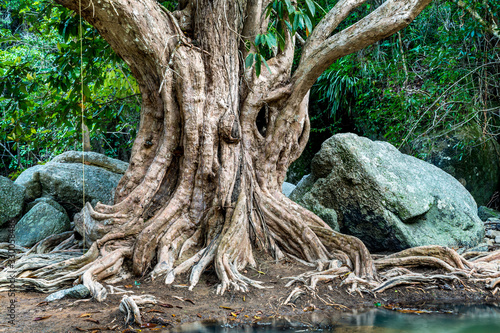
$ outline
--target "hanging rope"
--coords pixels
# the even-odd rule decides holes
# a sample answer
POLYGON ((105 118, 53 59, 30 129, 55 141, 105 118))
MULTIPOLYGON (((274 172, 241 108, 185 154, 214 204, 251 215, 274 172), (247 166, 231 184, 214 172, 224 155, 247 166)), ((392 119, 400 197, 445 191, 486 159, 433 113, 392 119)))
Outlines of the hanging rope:
MULTIPOLYGON (((83 75, 83 34, 82 11, 82 7, 81 0, 79 0, 79 27, 80 49, 80 73, 81 95, 81 118, 82 140, 82 193, 83 191, 82 199, 83 207, 85 207, 86 200, 85 199, 85 138, 84 115, 84 90, 83 86, 84 82, 83 75)), ((83 230, 84 228, 83 237, 83 252, 85 252, 86 235, 86 231, 85 220, 83 220, 83 230)))

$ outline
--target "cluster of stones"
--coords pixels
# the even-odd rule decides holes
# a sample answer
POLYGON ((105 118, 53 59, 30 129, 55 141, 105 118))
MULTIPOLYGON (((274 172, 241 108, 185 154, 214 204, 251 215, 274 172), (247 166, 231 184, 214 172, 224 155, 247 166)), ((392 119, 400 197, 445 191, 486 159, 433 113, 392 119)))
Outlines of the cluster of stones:
POLYGON ((94 204, 99 201, 108 204, 113 202, 115 189, 121 177, 128 167, 128 163, 107 157, 99 153, 69 151, 56 157, 46 164, 32 167, 24 171, 14 182, 5 177, 0 177, 0 242, 6 242, 13 239, 17 245, 28 248, 47 237, 74 229, 73 216, 83 208, 83 177, 85 173, 85 200, 94 204), (14 238, 10 234, 8 222, 16 223, 14 230, 14 238))

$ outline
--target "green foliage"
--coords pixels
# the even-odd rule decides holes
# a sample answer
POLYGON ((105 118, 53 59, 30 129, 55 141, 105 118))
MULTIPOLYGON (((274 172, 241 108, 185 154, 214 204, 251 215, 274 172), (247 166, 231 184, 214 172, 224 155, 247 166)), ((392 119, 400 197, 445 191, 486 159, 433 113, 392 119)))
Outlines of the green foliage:
POLYGON ((374 67, 371 75, 361 75, 360 88, 362 92, 356 102, 355 115, 357 128, 366 135, 376 138, 382 138, 398 146, 405 145, 423 136, 444 131, 450 131, 468 121, 485 122, 478 111, 493 108, 498 113, 499 98, 498 81, 500 74, 500 58, 494 48, 498 40, 487 35, 477 23, 451 2, 437 2, 428 8, 404 31, 387 39, 358 55, 360 62, 371 63, 374 67))
POLYGON ((0 124, 0 167, 5 173, 23 169, 68 149, 81 149, 82 103, 82 91, 84 100, 83 121, 90 129, 92 142, 97 150, 112 156, 126 158, 125 152, 130 148, 139 114, 139 91, 136 83, 125 64, 91 26, 85 23, 81 32, 83 37, 80 44, 79 16, 49 1, 20 1, 0 4, 1 13, 17 12, 22 23, 12 32, 9 25, 14 22, 5 14, 0 39, 0 109, 2 113, 0 124), (81 85, 81 70, 83 70, 83 89, 81 85))
POLYGON ((327 113, 327 116, 335 121, 337 111, 341 108, 344 110, 350 110, 352 105, 357 99, 359 91, 358 85, 359 77, 352 75, 357 74, 358 71, 355 67, 355 63, 352 56, 348 56, 339 60, 336 65, 329 68, 319 77, 316 83, 316 92, 319 98, 319 102, 326 102, 329 106, 320 113, 327 113))
POLYGON ((248 47, 253 46, 254 52, 248 54, 245 60, 245 64, 247 68, 255 64, 256 77, 260 76, 262 63, 266 66, 269 71, 271 71, 266 61, 279 51, 284 51, 286 44, 286 36, 289 32, 292 37, 299 33, 303 34, 307 37, 312 32, 314 19, 317 12, 315 8, 321 8, 319 4, 312 0, 298 1, 296 4, 289 0, 273 0, 267 6, 265 10, 265 16, 269 21, 268 31, 263 34, 258 34, 253 42, 249 43, 248 47))
MULTIPOLYGON (((289 180, 296 181, 309 172, 309 162, 325 139, 338 132, 353 132, 374 139, 388 141, 406 152, 418 155, 423 152, 412 151, 412 143, 426 137, 445 135, 470 122, 479 123, 485 135, 496 137, 500 134, 500 54, 499 50, 500 40, 492 35, 484 25, 453 1, 433 1, 411 25, 402 31, 356 53, 343 58, 332 64, 318 80, 312 90, 310 100, 311 136, 303 156, 292 165, 289 180)), ((479 1, 465 0, 466 5, 473 7, 488 22, 498 22, 497 16, 500 11, 500 0, 479 1)), ((381 1, 372 1, 360 7, 347 18, 337 30, 341 30, 368 14, 381 1)), ((465 147, 472 142, 461 142, 465 147)))
MULTIPOLYGON (((490 30, 499 23, 500 0, 462 0, 463 6, 458 5, 459 0, 435 1, 406 29, 368 48, 343 58, 332 64, 318 80, 311 91, 310 115, 311 119, 311 137, 303 157, 292 167, 293 181, 308 172, 309 161, 325 139, 335 133, 349 131, 373 138, 386 140, 411 152, 411 143, 420 138, 449 131, 471 121, 479 122, 486 134, 497 135, 500 124, 500 62, 499 41, 490 30)), ((94 149, 116 157, 125 158, 138 124, 140 97, 137 85, 128 68, 91 26, 84 22, 80 47, 79 16, 47 0, 0 0, 0 168, 4 174, 16 172, 68 149, 81 149, 82 90, 84 97, 84 122, 89 128, 94 149), (80 85, 82 68, 84 83, 80 85)), ((321 17, 338 1, 288 0, 271 0, 263 14, 269 21, 269 30, 252 38, 247 45, 252 51, 245 59, 246 68, 254 66, 257 75, 269 69, 267 61, 285 48, 287 34, 299 35, 306 40, 321 17)), ((334 32, 344 29, 365 16, 381 4, 382 0, 369 0, 353 12, 334 32)), ((170 11, 178 8, 177 1, 158 1, 170 11)), ((298 46, 294 63, 299 63, 301 50, 298 46)))

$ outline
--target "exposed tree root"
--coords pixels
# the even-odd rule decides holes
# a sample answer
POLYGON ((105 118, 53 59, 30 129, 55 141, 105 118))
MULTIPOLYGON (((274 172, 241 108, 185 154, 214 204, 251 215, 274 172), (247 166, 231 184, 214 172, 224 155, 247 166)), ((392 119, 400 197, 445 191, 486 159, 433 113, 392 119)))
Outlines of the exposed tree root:
MULTIPOLYGON (((449 266, 460 269, 470 268, 471 265, 461 256, 457 252, 452 249, 446 247, 440 246, 419 246, 421 247, 410 248, 388 256, 384 259, 393 259, 415 257, 431 257, 439 259, 444 262, 446 262, 449 266)), ((440 262, 435 264, 442 265, 440 262)))
POLYGON ((123 297, 119 306, 120 311, 126 314, 125 324, 131 324, 136 323, 142 326, 142 320, 139 305, 150 304, 156 304, 157 302, 155 296, 151 295, 132 295, 130 296, 123 296, 123 297))
POLYGON ((487 288, 492 289, 493 289, 498 285, 500 284, 500 277, 497 277, 497 278, 493 280, 488 284, 487 283, 487 288))
POLYGON ((491 262, 500 261, 500 250, 498 250, 496 251, 491 253, 483 257, 474 260, 474 263, 483 262, 491 262))
POLYGON ((10 243, 0 243, 0 258, 7 258, 12 255, 16 256, 23 253, 27 252, 28 251, 24 248, 10 243))
POLYGON ((300 287, 295 287, 297 288, 294 288, 287 298, 282 304, 283 305, 288 305, 295 302, 301 295, 305 293, 300 287))
POLYGON ((377 287, 372 290, 374 292, 382 292, 388 289, 399 285, 406 284, 434 283, 439 280, 447 281, 458 280, 460 279, 456 276, 450 275, 435 275, 425 276, 421 274, 413 274, 411 275, 406 275, 394 277, 384 282, 377 287))
MULTIPOLYGON (((295 255, 309 257, 307 261, 297 259, 315 267, 316 271, 309 271, 289 279, 287 287, 296 282, 306 284, 308 290, 314 292, 318 283, 343 278, 342 284, 350 284, 350 292, 382 292, 390 288, 403 284, 435 283, 463 278, 469 278, 487 282, 487 288, 494 289, 500 282, 500 273, 499 269, 500 251, 468 261, 451 249, 439 246, 427 246, 409 249, 387 256, 378 256, 374 262, 357 238, 339 234, 313 221, 296 225, 304 231, 309 229, 312 234, 295 232, 291 225, 287 228, 277 225, 277 217, 267 207, 261 210, 263 215, 271 218, 259 220, 260 230, 249 222, 246 195, 242 190, 229 220, 214 211, 205 221, 204 227, 214 227, 206 247, 196 250, 200 243, 201 227, 193 224, 186 214, 175 214, 176 218, 168 224, 169 228, 158 237, 156 252, 157 263, 151 273, 152 279, 164 276, 166 284, 171 284, 176 277, 191 270, 189 281, 191 291, 196 285, 204 269, 212 263, 221 281, 217 288, 217 293, 222 294, 229 288, 245 292, 250 288, 265 288, 261 282, 249 279, 239 272, 248 264, 254 266, 252 243, 252 232, 258 244, 273 248, 295 260, 295 255), (450 274, 416 274, 405 268, 430 267, 446 271, 450 274), (287 244, 284 239, 285 232, 304 237, 304 241, 299 240, 294 244, 287 244), (318 248, 308 248, 306 244, 312 247, 318 244, 318 248), (226 221, 220 227, 219 220, 226 221)), ((96 241, 84 255, 77 251, 66 251, 79 244, 69 232, 52 236, 40 242, 18 259, 12 267, 0 272, 0 283, 6 284, 11 275, 17 276, 15 284, 18 289, 34 289, 44 292, 53 292, 69 282, 81 282, 88 288, 95 299, 101 301, 106 298, 107 289, 98 281, 115 282, 128 275, 123 265, 124 261, 132 258, 133 252, 131 244, 134 240, 129 234, 114 233, 112 237, 102 237, 100 243, 96 241)), ((292 302, 302 291, 294 290, 285 303, 292 302)), ((130 313, 135 313, 133 304, 129 302, 128 307, 130 313)), ((290 212, 289 218, 294 218, 290 212)))
POLYGON ((500 259, 499 250, 474 260, 468 261, 453 250, 439 246, 423 246, 406 250, 386 256, 377 255, 374 264, 378 271, 377 275, 383 282, 377 282, 372 279, 363 279, 353 273, 352 267, 339 265, 335 267, 331 266, 325 270, 311 271, 287 279, 292 279, 286 284, 287 288, 297 281, 309 286, 309 290, 313 291, 319 281, 330 281, 334 279, 344 279, 341 284, 351 284, 350 292, 381 292, 399 285, 408 284, 434 284, 444 281, 470 280, 472 282, 485 281, 487 289, 494 289, 500 282, 500 259), (445 274, 426 274, 412 272, 409 268, 421 268, 429 267, 449 272, 445 274))

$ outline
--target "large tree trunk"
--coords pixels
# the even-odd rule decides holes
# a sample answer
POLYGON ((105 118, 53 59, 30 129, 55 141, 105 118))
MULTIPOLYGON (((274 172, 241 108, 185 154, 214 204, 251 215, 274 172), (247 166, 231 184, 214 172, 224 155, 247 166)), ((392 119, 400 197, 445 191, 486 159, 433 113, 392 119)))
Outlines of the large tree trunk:
MULTIPOLYGON (((253 68, 245 69, 244 60, 248 53, 243 40, 251 40, 267 26, 261 20, 266 0, 210 0, 180 1, 180 10, 170 13, 153 0, 119 0, 97 1, 81 0, 82 16, 96 28, 126 62, 139 83, 143 99, 140 128, 133 147, 129 168, 118 186, 113 207, 100 204, 93 208, 88 203, 77 221, 77 227, 92 246, 84 257, 64 264, 81 267, 73 277, 83 274, 83 282, 91 287, 95 297, 104 291, 93 279, 107 279, 122 270, 123 260, 131 260, 133 273, 140 275, 151 272, 154 279, 164 275, 168 284, 179 274, 191 270, 190 287, 194 287, 204 269, 212 262, 221 282, 217 292, 222 293, 229 287, 245 290, 248 285, 261 286, 239 273, 247 264, 255 265, 253 250, 265 251, 277 259, 285 257, 318 265, 337 259, 360 276, 373 278, 375 269, 369 252, 357 238, 336 233, 318 217, 286 198, 281 191, 287 168, 303 151, 309 136, 308 91, 314 81, 328 65, 340 57, 372 43, 407 25, 430 0, 388 1, 374 16, 331 37, 331 33, 343 18, 363 1, 340 1, 335 10, 329 13, 304 46, 302 60, 295 74, 291 73, 294 50, 294 37, 288 36, 285 50, 268 61, 271 71, 264 69, 258 78, 253 68)), ((79 0, 54 0, 71 9, 79 11, 79 0)))

